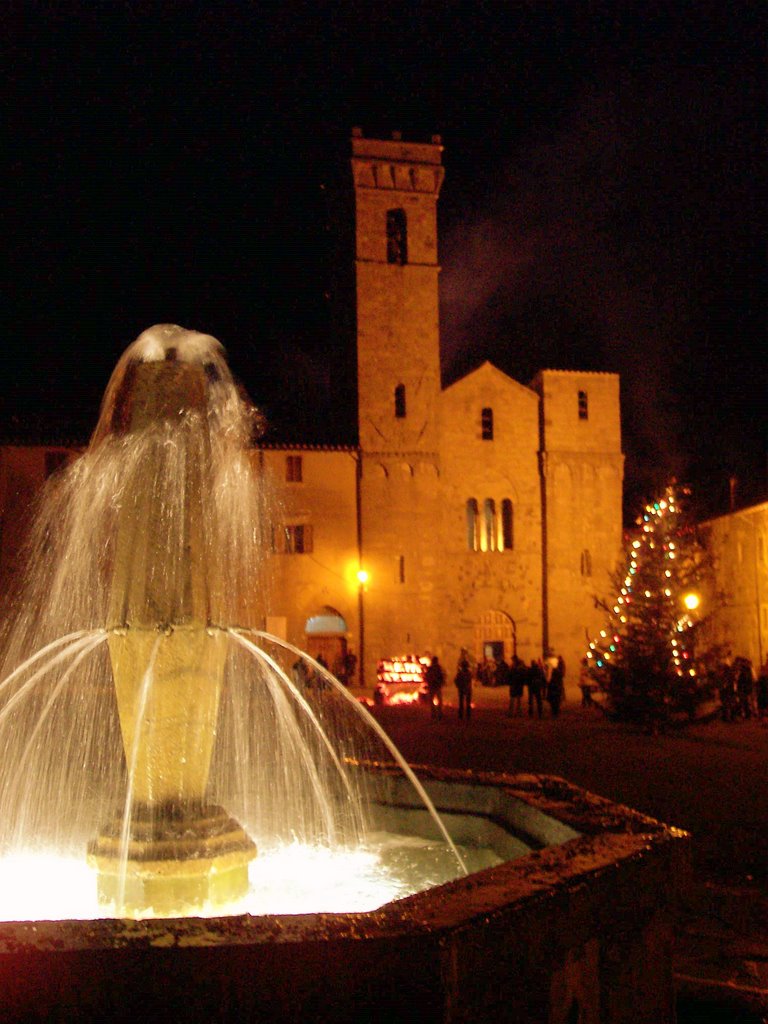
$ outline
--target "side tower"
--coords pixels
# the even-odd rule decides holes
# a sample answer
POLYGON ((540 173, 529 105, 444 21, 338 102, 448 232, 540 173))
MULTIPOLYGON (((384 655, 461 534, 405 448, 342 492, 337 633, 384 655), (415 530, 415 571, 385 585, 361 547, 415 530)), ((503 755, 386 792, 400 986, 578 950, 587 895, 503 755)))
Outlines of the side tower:
POLYGON ((366 139, 357 128, 352 137, 352 165, 356 205, 356 254, 358 409, 360 457, 360 523, 361 565, 370 575, 364 601, 366 678, 380 656, 435 650, 437 642, 436 576, 438 559, 434 541, 439 505, 439 397, 441 388, 438 309, 437 202, 443 178, 441 139, 434 135, 430 143, 407 143, 396 133, 391 140, 366 139))
POLYGON ((617 567, 622 541, 622 499, 624 458, 621 448, 619 378, 617 374, 548 370, 539 372, 532 385, 540 394, 540 458, 542 497, 544 619, 543 648, 564 657, 566 664, 566 683, 571 689, 577 684, 579 665, 589 636, 601 628, 605 617, 595 600, 611 596, 611 575, 617 567))

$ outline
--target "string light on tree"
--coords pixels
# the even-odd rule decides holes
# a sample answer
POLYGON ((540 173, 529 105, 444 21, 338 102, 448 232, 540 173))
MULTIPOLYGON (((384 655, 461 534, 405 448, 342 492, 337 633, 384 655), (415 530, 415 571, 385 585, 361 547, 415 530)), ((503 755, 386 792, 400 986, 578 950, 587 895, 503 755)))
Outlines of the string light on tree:
POLYGON ((617 574, 615 598, 603 605, 608 615, 608 624, 589 645, 586 655, 590 673, 606 696, 606 706, 620 717, 662 717, 681 702, 690 701, 692 692, 698 685, 694 643, 700 618, 699 586, 706 560, 681 506, 682 495, 672 482, 660 499, 648 504, 637 520, 637 529, 628 546, 626 568, 617 574))

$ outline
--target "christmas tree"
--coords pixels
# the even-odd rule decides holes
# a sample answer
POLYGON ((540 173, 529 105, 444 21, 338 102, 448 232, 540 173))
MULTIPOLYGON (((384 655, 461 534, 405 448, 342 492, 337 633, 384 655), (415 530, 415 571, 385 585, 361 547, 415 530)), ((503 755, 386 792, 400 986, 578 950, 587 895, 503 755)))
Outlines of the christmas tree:
POLYGON ((604 694, 604 706, 610 717, 643 722, 654 730, 676 712, 685 711, 692 718, 697 704, 706 695, 706 680, 700 677, 694 641, 702 620, 698 612, 701 588, 709 564, 682 505, 686 492, 671 483, 662 497, 646 506, 628 543, 626 567, 616 575, 614 600, 605 606, 609 620, 587 649, 587 669, 604 694))

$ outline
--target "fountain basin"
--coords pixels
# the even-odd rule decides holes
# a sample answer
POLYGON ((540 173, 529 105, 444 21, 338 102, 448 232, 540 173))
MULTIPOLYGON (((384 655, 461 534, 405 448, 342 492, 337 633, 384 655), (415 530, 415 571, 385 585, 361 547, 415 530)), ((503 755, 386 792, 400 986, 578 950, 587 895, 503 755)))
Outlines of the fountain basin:
MULTIPOLYGON (((208 1021, 401 1021, 417 1013, 421 1021, 611 1022, 674 1021, 671 957, 673 922, 678 896, 688 877, 689 842, 686 834, 552 777, 461 772, 421 768, 416 772, 459 840, 489 844, 510 860, 365 913, 73 922, 25 922, 0 925, 0 999, 4 1020, 111 1021, 150 1019, 208 1021)), ((378 817, 389 829, 402 823, 420 830, 415 800, 392 773, 378 817)))

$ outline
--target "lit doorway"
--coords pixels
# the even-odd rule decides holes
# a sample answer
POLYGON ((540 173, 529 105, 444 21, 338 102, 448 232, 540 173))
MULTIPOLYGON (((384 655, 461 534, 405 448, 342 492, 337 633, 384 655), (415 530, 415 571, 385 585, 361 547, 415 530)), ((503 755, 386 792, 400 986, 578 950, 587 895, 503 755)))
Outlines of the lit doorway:
POLYGON ((493 610, 482 614, 475 628, 475 652, 479 660, 496 661, 503 657, 508 663, 517 653, 516 625, 514 619, 505 612, 498 610, 493 610))
POLYGON ((325 606, 305 622, 304 648, 310 656, 316 659, 322 657, 329 669, 338 675, 345 663, 347 652, 347 622, 337 610, 329 606, 325 606))

